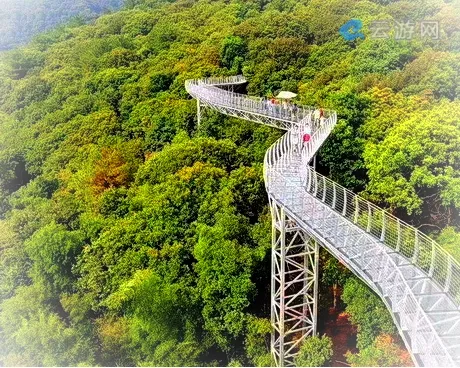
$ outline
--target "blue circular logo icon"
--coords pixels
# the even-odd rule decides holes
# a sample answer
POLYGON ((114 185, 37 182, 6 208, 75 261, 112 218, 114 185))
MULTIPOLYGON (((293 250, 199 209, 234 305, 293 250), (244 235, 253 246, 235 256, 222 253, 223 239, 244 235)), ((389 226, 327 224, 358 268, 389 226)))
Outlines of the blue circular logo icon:
POLYGON ((342 26, 340 27, 339 32, 345 40, 350 41, 352 41, 358 38, 365 39, 365 35, 363 33, 359 32, 362 28, 363 26, 362 21, 358 19, 352 19, 346 23, 342 26))

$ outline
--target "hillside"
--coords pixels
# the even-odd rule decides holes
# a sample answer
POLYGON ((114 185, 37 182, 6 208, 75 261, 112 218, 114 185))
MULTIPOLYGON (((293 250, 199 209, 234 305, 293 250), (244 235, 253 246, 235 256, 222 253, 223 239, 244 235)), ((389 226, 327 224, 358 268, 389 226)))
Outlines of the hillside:
POLYGON ((19 45, 22 45, 28 41, 35 35, 50 29, 69 20, 74 17, 78 17, 82 20, 88 20, 96 17, 96 16, 109 10, 117 10, 122 4, 124 0, 15 0, 2 0, 0 7, 0 51, 10 49, 19 45))
MULTIPOLYGON (((249 80, 248 93, 268 97, 283 89, 299 93, 299 103, 336 109, 339 123, 318 156, 318 170, 392 212, 435 238, 460 260, 460 122, 460 9, 458 3, 439 0, 390 1, 386 0, 180 0, 176 1, 138 0, 129 2, 128 8, 102 16, 89 25, 63 27, 40 36, 24 47, 6 53, 0 71, 0 365, 31 365, 177 366, 270 365, 269 343, 271 222, 262 174, 263 153, 283 133, 271 128, 241 121, 205 109, 200 127, 196 124, 196 104, 184 90, 185 79, 242 73, 249 80), (439 40, 417 37, 397 41, 393 30, 387 38, 372 38, 371 22, 408 18, 420 23, 424 19, 440 21, 439 40), (338 29, 352 18, 362 20, 365 39, 345 40, 338 29)), ((408 365, 391 318, 381 301, 334 259, 321 254, 321 308, 327 310, 326 297, 330 288, 344 290, 339 302, 357 329, 357 353, 346 358, 355 365, 408 365)))

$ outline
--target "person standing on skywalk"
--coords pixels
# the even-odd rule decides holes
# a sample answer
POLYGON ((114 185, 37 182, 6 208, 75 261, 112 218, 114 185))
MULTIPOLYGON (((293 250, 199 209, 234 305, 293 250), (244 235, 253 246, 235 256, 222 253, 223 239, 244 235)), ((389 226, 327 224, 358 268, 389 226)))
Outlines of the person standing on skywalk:
POLYGON ((312 133, 311 129, 309 125, 305 125, 303 128, 303 131, 302 140, 305 151, 311 139, 312 135, 312 133))
POLYGON ((300 126, 296 126, 289 132, 290 136, 290 139, 293 152, 293 153, 297 154, 301 152, 299 152, 300 140, 300 133, 301 135, 300 129, 301 127, 300 126))
POLYGON ((316 125, 318 123, 320 118, 320 114, 321 114, 319 109, 315 109, 315 111, 313 113, 313 120, 316 125))

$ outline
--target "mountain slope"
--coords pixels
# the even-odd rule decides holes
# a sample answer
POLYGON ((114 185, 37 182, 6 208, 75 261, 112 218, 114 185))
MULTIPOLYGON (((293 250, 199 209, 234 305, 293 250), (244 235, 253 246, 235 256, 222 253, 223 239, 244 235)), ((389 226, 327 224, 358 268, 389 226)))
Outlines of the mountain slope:
POLYGON ((73 17, 80 17, 86 20, 94 17, 109 10, 114 10, 119 8, 122 4, 124 0, 14 0, 2 0, 0 7, 0 50, 10 49, 19 45, 26 43, 30 38, 39 33, 47 30, 67 21, 73 17))

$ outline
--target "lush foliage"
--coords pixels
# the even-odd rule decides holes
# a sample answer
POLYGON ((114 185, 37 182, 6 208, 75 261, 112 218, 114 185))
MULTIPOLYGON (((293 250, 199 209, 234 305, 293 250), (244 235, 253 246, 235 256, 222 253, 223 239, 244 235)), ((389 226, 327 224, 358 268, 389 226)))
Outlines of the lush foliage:
POLYGON ((301 367, 317 367, 324 366, 329 360, 332 356, 333 352, 332 347, 332 341, 330 337, 323 335, 325 336, 320 337, 316 336, 306 338, 301 347, 299 353, 295 359, 296 366, 301 367))
MULTIPOLYGON (((268 349, 271 227, 261 165, 265 151, 282 133, 273 129, 204 111, 202 124, 197 128, 195 102, 188 97, 183 84, 187 78, 242 73, 249 79, 248 93, 267 96, 285 88, 299 93, 300 102, 338 110, 339 124, 319 154, 318 169, 350 188, 360 192, 435 236, 455 253, 459 230, 459 87, 460 15, 457 3, 438 0, 397 1, 251 0, 129 0, 124 10, 103 16, 89 25, 64 27, 39 36, 33 42, 2 57, 0 71, 0 365, 168 365, 271 365, 268 349), (348 42, 339 35, 338 26, 358 16, 367 27, 372 20, 400 18, 410 13, 416 19, 440 19, 442 32, 439 42, 417 38, 411 41, 370 38, 348 42)), ((342 267, 335 261, 326 259, 322 272, 325 284, 344 287, 344 300, 353 323, 358 325, 360 349, 370 348, 380 334, 396 332, 383 304, 363 285, 341 273, 342 267)), ((307 343, 302 350, 310 355, 307 343)))
POLYGON ((347 362, 353 367, 392 367, 411 366, 412 362, 409 354, 405 351, 401 349, 399 345, 395 343, 393 338, 389 335, 383 334, 378 336, 372 344, 356 354, 347 353, 347 362))
POLYGON ((352 277, 347 280, 344 287, 342 298, 346 305, 346 311, 349 315, 350 321, 358 327, 357 344, 358 348, 363 349, 371 345, 377 336, 383 333, 390 334, 396 332, 391 316, 382 301, 369 289, 360 281, 356 278, 352 277))

